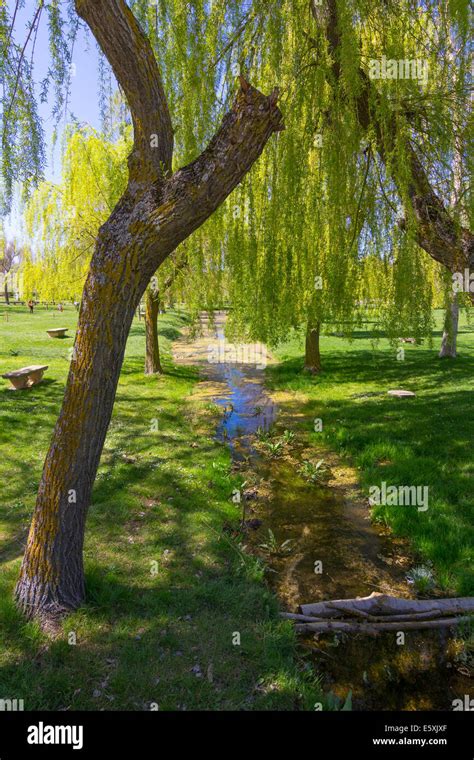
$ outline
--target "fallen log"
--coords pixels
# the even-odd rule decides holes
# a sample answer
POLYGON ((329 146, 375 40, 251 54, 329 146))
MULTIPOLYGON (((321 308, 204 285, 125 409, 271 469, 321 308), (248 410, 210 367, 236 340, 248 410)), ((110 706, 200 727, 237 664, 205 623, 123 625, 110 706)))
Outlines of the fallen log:
POLYGON ((430 620, 442 617, 442 614, 440 610, 435 611, 429 610, 429 611, 417 613, 383 616, 375 616, 369 615, 367 619, 368 621, 377 622, 381 622, 389 620, 390 622, 395 621, 399 621, 430 620))
POLYGON ((405 617, 414 614, 430 614, 432 617, 474 613, 474 597, 420 600, 398 598, 384 594, 374 593, 367 597, 353 599, 335 600, 301 605, 298 610, 301 614, 312 617, 336 619, 346 617, 353 617, 364 618, 368 616, 387 618, 394 615, 405 617))
POLYGON ((324 622, 324 618, 319 618, 302 614, 293 613, 285 612, 280 612, 279 615, 281 618, 286 619, 293 621, 304 622, 324 622))
MULTIPOLYGON (((371 615, 367 613, 363 613, 363 620, 367 622, 407 621, 426 620, 431 620, 436 619, 442 616, 442 612, 438 611, 431 611, 407 614, 378 616, 371 615)), ((316 617, 308 615, 284 612, 280 612, 280 616, 281 618, 299 622, 324 622, 329 618, 316 617)), ((350 617, 352 613, 347 616, 350 617)))
POLYGON ((318 634, 328 632, 335 632, 358 633, 373 635, 388 631, 396 631, 445 628, 454 626, 473 619, 469 616, 461 616, 457 617, 440 618, 433 620, 425 620, 390 622, 366 623, 350 622, 338 620, 327 620, 311 623, 295 623, 295 631, 302 633, 314 633, 318 634))

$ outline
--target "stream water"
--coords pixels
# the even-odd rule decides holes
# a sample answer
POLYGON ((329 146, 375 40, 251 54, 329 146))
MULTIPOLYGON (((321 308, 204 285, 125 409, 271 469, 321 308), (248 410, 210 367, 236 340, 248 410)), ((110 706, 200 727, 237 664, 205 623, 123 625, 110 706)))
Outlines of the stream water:
MULTIPOLYGON (((256 485, 246 508, 258 529, 248 531, 248 543, 255 548, 268 540, 269 530, 274 534, 274 546, 264 557, 269 569, 268 581, 280 600, 282 609, 296 613, 299 604, 322 600, 366 596, 376 590, 402 596, 411 596, 406 577, 407 564, 395 541, 371 523, 367 506, 349 487, 316 486, 300 476, 294 463, 305 453, 296 445, 292 447, 292 456, 272 459, 261 455, 255 445, 255 434, 259 428, 267 431, 278 419, 278 408, 264 387, 264 370, 252 364, 205 363, 205 376, 215 387, 212 398, 223 410, 215 435, 230 446, 235 468, 256 485), (288 551, 281 550, 281 545, 289 540, 288 551)), ((396 634, 388 633, 372 638, 363 635, 343 634, 302 638, 302 646, 318 672, 324 675, 324 688, 343 699, 352 691, 353 709, 422 709, 451 710, 453 699, 469 694, 470 679, 460 671, 455 660, 456 644, 445 630, 406 633, 404 644, 397 644, 396 634)), ((203 362, 213 342, 224 340, 224 315, 218 313, 214 326, 204 321, 202 338, 191 346, 190 358, 196 363, 203 362)))

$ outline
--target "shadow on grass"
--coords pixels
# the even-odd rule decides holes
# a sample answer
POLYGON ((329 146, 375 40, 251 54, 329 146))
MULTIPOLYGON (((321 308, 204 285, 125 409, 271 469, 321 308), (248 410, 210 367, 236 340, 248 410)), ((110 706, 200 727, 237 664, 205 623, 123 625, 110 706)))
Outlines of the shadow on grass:
MULTIPOLYGON (((39 391, 39 397, 46 395, 50 386, 58 386, 60 394, 61 390, 61 387, 56 379, 45 377, 39 382, 29 387, 18 389, 16 390, 10 387, 5 387, 0 390, 0 404, 4 399, 8 399, 14 392, 15 396, 15 399, 30 396, 36 399, 37 395, 36 392, 39 391)), ((62 388, 64 391, 64 386, 62 388)))
POLYGON ((423 557, 435 563, 442 586, 461 595, 474 595, 473 547, 474 543, 473 461, 472 392, 469 388, 474 374, 474 357, 465 356, 448 363, 439 360, 430 352, 410 356, 402 363, 384 356, 361 351, 327 355, 323 372, 315 378, 302 373, 302 359, 292 359, 267 370, 270 387, 291 389, 302 393, 305 399, 285 402, 285 409, 307 432, 315 447, 321 442, 347 456, 360 468, 362 485, 367 489, 384 481, 389 485, 421 485, 429 488, 429 508, 425 513, 406 507, 382 506, 374 509, 375 518, 389 524, 397 534, 408 536, 423 557), (399 399, 387 396, 387 390, 397 387, 415 391, 415 398, 399 399), (323 434, 313 433, 314 418, 323 419, 323 434), (383 394, 370 395, 380 389, 383 394))
MULTIPOLYGON (((325 336, 341 338, 355 342, 359 340, 379 340, 388 339, 386 331, 375 326, 371 329, 358 329, 351 333, 346 338, 338 331, 333 331, 322 334, 325 336)), ((458 336, 468 335, 472 334, 472 328, 467 324, 458 327, 458 336)), ((439 329, 434 329, 431 333, 432 338, 435 340, 443 336, 443 330, 439 329)), ((427 342, 426 338, 421 338, 421 345, 426 344, 427 342)), ((408 338, 412 336, 407 335, 405 336, 400 336, 400 338, 408 338)), ((405 345, 401 340, 399 344, 401 347, 405 345)))
POLYGON ((26 709, 146 709, 153 700, 163 709, 294 709, 321 699, 316 680, 297 670, 294 662, 295 638, 290 626, 277 619, 274 600, 261 583, 261 569, 254 563, 242 566, 239 553, 222 531, 223 524, 236 517, 227 449, 192 430, 182 415, 182 402, 198 373, 191 367, 166 365, 169 377, 143 379, 143 355, 127 355, 118 391, 117 402, 93 493, 86 534, 85 559, 87 591, 86 604, 64 622, 64 635, 54 641, 45 639, 34 623, 26 623, 16 610, 11 597, 31 511, 36 488, 25 494, 27 480, 38 477, 43 452, 36 452, 34 469, 23 457, 22 442, 31 444, 31 437, 50 427, 59 409, 62 388, 45 388, 41 394, 24 396, 8 412, 12 427, 1 433, 14 442, 8 469, 13 475, 2 520, 8 534, 3 544, 5 561, 0 606, 0 665, 0 695, 24 697, 26 709), (150 434, 148 422, 159 408, 159 435, 150 434), (68 645, 68 634, 77 634, 77 645, 68 645), (141 378, 134 395, 133 374, 141 378), (158 569, 156 577, 150 572, 154 561, 158 569), (237 634, 241 644, 232 643, 237 634))
MULTIPOLYGON (((142 467, 110 468, 105 479, 96 486, 89 520, 86 559, 87 603, 64 622, 62 639, 46 643, 33 624, 24 622, 10 600, 4 599, 1 608, 3 645, 16 652, 15 661, 0 667, 1 694, 24 698, 26 709, 116 709, 143 710, 155 701, 164 710, 205 709, 296 709, 309 706, 320 697, 319 683, 294 667, 295 638, 290 626, 278 620, 274 597, 244 569, 237 567, 221 525, 229 516, 227 476, 217 477, 213 504, 206 490, 184 482, 175 463, 175 473, 156 471, 147 480, 146 494, 141 491, 142 504, 152 497, 153 504, 146 507, 146 519, 140 519, 135 488, 141 481, 142 467), (74 631, 78 643, 70 647, 67 635, 74 631), (154 560, 159 565, 155 576, 150 572, 154 560), (173 504, 165 497, 173 492, 173 504)), ((177 461, 185 457, 183 445, 177 450, 177 461)), ((201 450, 200 455, 206 467, 210 463, 201 450)))
POLYGON ((4 697, 15 695, 25 700, 25 709, 112 710, 147 710, 153 702, 162 710, 307 709, 322 697, 318 684, 296 672, 292 663, 294 640, 290 625, 277 621, 271 597, 260 588, 234 576, 204 577, 193 587, 178 589, 132 587, 100 576, 100 571, 88 569, 89 604, 64 623, 64 637, 45 646, 33 623, 26 623, 12 607, 8 616, 3 616, 4 636, 13 641, 17 655, 15 663, 0 666, 0 683, 4 697), (77 632, 77 645, 69 646, 67 636, 71 632, 77 632), (240 647, 231 645, 237 631, 243 636, 240 647))
POLYGON ((414 382, 421 384, 424 389, 436 388, 440 381, 472 381, 474 374, 474 356, 462 355, 454 361, 440 360, 432 350, 426 349, 408 350, 404 361, 397 361, 395 351, 391 355, 386 351, 356 350, 325 354, 323 346, 322 356, 323 368, 321 375, 315 376, 301 375, 304 365, 303 358, 288 359, 278 365, 270 366, 268 371, 270 383, 274 377, 278 384, 290 382, 299 387, 321 384, 326 387, 338 383, 349 383, 354 382, 371 383, 378 382, 380 387, 388 389, 388 385, 394 382, 414 382))

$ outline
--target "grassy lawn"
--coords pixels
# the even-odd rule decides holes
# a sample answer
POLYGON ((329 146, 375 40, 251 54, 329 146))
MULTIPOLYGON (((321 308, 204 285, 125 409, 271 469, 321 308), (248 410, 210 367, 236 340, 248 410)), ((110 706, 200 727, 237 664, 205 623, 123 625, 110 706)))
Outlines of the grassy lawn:
MULTIPOLYGON (((36 363, 49 364, 44 383, 27 391, 12 392, 0 381, 0 698, 24 699, 26 709, 142 710, 156 703, 161 710, 208 709, 309 709, 320 696, 318 681, 297 661, 295 638, 289 624, 278 621, 275 601, 262 582, 262 571, 252 558, 243 559, 222 532, 222 523, 238 519, 231 495, 236 482, 231 474, 228 449, 213 440, 214 412, 188 400, 197 378, 194 369, 172 366, 169 345, 186 323, 184 316, 172 311, 161 318, 161 340, 167 374, 163 379, 143 376, 144 323, 134 320, 112 420, 90 509, 85 547, 87 603, 65 621, 63 635, 49 640, 34 623, 26 623, 15 610, 12 595, 43 462, 64 389, 72 338, 52 340, 45 333, 47 327, 69 326, 72 337, 77 315, 72 309, 61 313, 39 309, 31 316, 24 307, 0 307, 0 373, 36 363)), ((464 438, 459 427, 455 437, 459 483, 468 473, 460 470, 470 454, 463 446, 464 438)), ((453 392, 460 394, 460 378, 453 379, 453 392)), ((458 409, 459 424, 466 424, 465 411, 458 409)))
POLYGON ((461 318, 458 346, 459 357, 454 361, 437 359, 440 340, 441 313, 436 313, 437 328, 434 347, 405 344, 405 360, 397 360, 396 351, 383 338, 375 345, 369 326, 359 331, 352 342, 328 334, 321 339, 323 371, 317 379, 303 373, 303 338, 297 335, 275 351, 281 363, 268 369, 268 382, 274 389, 294 391, 295 415, 303 410, 308 443, 326 446, 338 451, 359 468, 361 485, 366 489, 383 481, 390 485, 420 485, 429 487, 429 508, 425 513, 405 506, 376 506, 373 511, 374 518, 389 524, 396 534, 408 536, 421 559, 433 563, 437 583, 444 591, 462 595, 474 595, 474 459, 473 455, 474 433, 473 395, 474 381, 474 328, 467 324, 465 315, 461 318), (398 399, 387 396, 387 390, 401 388, 416 392, 416 398, 398 399), (314 432, 314 418, 322 418, 323 433, 314 432))

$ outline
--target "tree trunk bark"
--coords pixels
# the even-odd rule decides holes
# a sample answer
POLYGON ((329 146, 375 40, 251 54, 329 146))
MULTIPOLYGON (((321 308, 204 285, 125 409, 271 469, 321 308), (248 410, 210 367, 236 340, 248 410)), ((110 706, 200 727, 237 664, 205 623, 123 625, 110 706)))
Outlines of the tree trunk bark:
MULTIPOLYGON (((77 336, 64 399, 45 464, 16 592, 17 603, 28 616, 39 611, 41 617, 50 618, 80 605, 84 597, 83 542, 85 522, 93 485, 112 411, 127 339, 135 310, 146 284, 140 283, 139 270, 131 262, 138 257, 130 250, 123 258, 119 249, 113 259, 107 249, 109 274, 104 278, 102 264, 104 252, 100 244, 85 285, 77 331, 77 336)), ((106 240, 103 245, 109 248, 110 241, 106 240)))
POLYGON ((457 338, 459 318, 459 304, 457 294, 454 294, 451 301, 446 310, 442 340, 439 358, 456 358, 457 354, 457 338))
POLYGON ((146 337, 145 374, 163 374, 163 369, 161 363, 160 356, 158 330, 158 318, 160 306, 160 300, 159 295, 148 287, 146 293, 146 306, 145 315, 146 337))
POLYGON ((10 302, 9 299, 8 280, 6 276, 5 277, 4 285, 4 289, 6 305, 9 305, 10 302))
POLYGON ((305 348, 305 361, 304 370, 313 374, 318 374, 321 370, 321 363, 319 339, 320 339, 320 323, 317 323, 315 327, 308 323, 306 335, 305 348))

